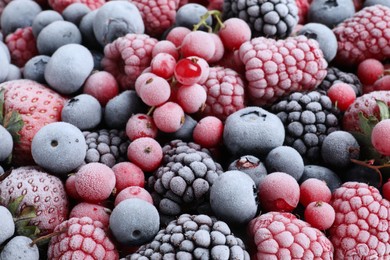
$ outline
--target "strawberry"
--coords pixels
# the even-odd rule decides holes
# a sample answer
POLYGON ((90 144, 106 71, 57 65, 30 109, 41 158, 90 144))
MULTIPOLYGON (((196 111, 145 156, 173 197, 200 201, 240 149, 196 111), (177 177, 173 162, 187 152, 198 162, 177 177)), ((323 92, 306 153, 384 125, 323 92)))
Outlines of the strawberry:
POLYGON ((4 104, 0 104, 0 108, 5 111, 0 110, 0 114, 4 113, 4 120, 11 117, 13 111, 18 113, 23 121, 23 125, 20 131, 17 128, 18 139, 14 147, 13 156, 13 162, 19 165, 27 165, 33 163, 31 152, 31 143, 34 136, 44 125, 61 120, 61 111, 67 99, 45 86, 34 81, 22 79, 20 80, 13 80, 0 84, 0 91, 4 89, 4 104))

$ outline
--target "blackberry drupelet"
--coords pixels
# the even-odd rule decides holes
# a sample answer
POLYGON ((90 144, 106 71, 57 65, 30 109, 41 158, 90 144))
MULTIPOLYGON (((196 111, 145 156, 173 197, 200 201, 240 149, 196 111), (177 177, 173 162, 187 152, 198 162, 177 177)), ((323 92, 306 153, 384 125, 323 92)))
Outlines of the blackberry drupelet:
POLYGON ((240 18, 247 22, 251 29, 253 37, 263 36, 281 39, 288 37, 298 22, 298 8, 295 0, 265 0, 259 1, 237 0, 225 0, 223 7, 223 18, 226 19, 234 17, 240 18))
POLYGON ((327 70, 327 74, 323 81, 322 82, 318 87, 318 89, 326 91, 334 84, 338 82, 343 82, 351 85, 354 90, 356 94, 356 96, 361 96, 362 94, 362 84, 357 76, 353 73, 344 72, 339 69, 335 67, 328 67, 327 70))
POLYGON ((324 92, 316 91, 312 91, 307 93, 295 92, 278 102, 271 107, 271 112, 275 113, 280 118, 284 125, 286 130, 286 136, 284 144, 295 148, 302 156, 306 164, 307 163, 319 163, 321 158, 320 151, 322 143, 326 136, 332 132, 340 129, 340 111, 334 108, 330 99, 324 92))
POLYGON ((100 129, 93 131, 83 131, 84 136, 86 140, 87 146, 87 151, 85 159, 85 163, 95 162, 99 162, 111 167, 120 162, 124 161, 128 161, 127 156, 127 149, 130 142, 126 135, 125 131, 121 130, 113 129, 100 129))
POLYGON ((163 153, 163 163, 167 163, 174 160, 176 156, 182 153, 187 153, 195 151, 200 151, 206 153, 211 156, 211 152, 206 148, 201 147, 199 144, 192 142, 185 142, 179 139, 176 139, 171 141, 162 147, 163 153))
POLYGON ((232 233, 228 225, 224 222, 215 219, 206 215, 196 215, 182 214, 175 220, 171 221, 165 229, 161 229, 152 242, 142 246, 134 253, 126 257, 127 260, 148 259, 225 259, 250 260, 249 254, 246 250, 243 241, 232 233))

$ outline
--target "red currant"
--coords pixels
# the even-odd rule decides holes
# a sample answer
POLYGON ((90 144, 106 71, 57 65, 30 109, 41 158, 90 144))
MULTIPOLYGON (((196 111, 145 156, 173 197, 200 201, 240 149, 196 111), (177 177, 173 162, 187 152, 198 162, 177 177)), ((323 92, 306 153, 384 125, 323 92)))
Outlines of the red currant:
POLYGON ((180 60, 176 63, 176 65, 174 71, 174 73, 176 80, 180 83, 184 85, 192 85, 196 83, 200 80, 202 74, 202 70, 200 66, 197 64, 196 59, 189 59, 185 58, 180 60))

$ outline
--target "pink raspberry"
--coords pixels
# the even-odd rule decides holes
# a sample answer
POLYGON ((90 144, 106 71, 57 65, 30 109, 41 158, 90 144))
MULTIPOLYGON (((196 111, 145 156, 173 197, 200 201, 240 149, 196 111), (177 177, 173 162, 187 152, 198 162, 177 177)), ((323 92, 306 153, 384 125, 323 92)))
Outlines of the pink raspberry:
POLYGON ((243 81, 240 75, 235 71, 231 69, 217 66, 218 67, 211 67, 209 70, 209 75, 206 81, 202 86, 206 89, 207 95, 206 106, 202 114, 206 116, 208 115, 217 117, 223 121, 231 114, 245 107, 245 86, 243 81))
POLYGON ((128 34, 119 38, 104 47, 104 56, 101 62, 103 68, 114 76, 119 84, 122 90, 130 89, 134 89, 134 84, 139 75, 149 66, 152 59, 152 51, 157 41, 156 39, 152 38, 145 34, 128 34))
POLYGON ((80 218, 72 218, 61 223, 55 228, 54 232, 59 232, 59 234, 51 238, 48 250, 48 259, 56 260, 65 259, 110 259, 114 260, 119 259, 119 255, 113 243, 104 230, 104 226, 100 221, 95 221, 88 217, 84 217, 80 218))
POLYGON ((279 98, 293 92, 302 91, 308 91, 313 89, 322 82, 327 73, 327 63, 317 41, 303 36, 291 37, 284 40, 278 40, 262 37, 255 38, 241 45, 239 52, 240 58, 245 65, 246 70, 245 75, 248 82, 249 97, 254 104, 260 106, 270 105, 279 98))
POLYGON ((333 248, 332 244, 326 236, 322 232, 317 229, 312 227, 306 222, 296 218, 296 216, 290 213, 270 212, 259 216, 252 220, 248 225, 249 235, 255 246, 255 252, 253 256, 253 260, 272 259, 325 259, 329 260, 333 259, 333 248))
POLYGON ((389 234, 390 206, 390 202, 382 198, 380 192, 374 187, 364 183, 352 182, 346 182, 339 188, 334 191, 331 204, 335 210, 336 216, 333 226, 329 229, 330 239, 334 246, 335 250, 335 259, 390 259, 390 238, 389 234))
POLYGON ((74 3, 80 3, 84 4, 92 10, 98 9, 101 6, 107 1, 103 0, 48 0, 48 3, 53 9, 54 10, 60 13, 68 6, 74 3))
POLYGON ((179 0, 166 0, 162 1, 156 0, 132 0, 131 2, 135 4, 139 10, 143 19, 147 33, 154 36, 159 36, 166 30, 174 24, 176 16, 176 11, 179 5, 179 0))
POLYGON ((19 28, 14 32, 10 34, 5 38, 5 42, 10 52, 11 58, 12 63, 19 67, 23 67, 28 60, 37 55, 38 55, 38 51, 36 45, 36 40, 32 32, 32 28, 30 25, 29 27, 19 28))
POLYGON ((362 61, 369 58, 374 58, 380 60, 384 60, 390 57, 390 45, 388 44, 390 40, 390 8, 382 5, 375 5, 363 9, 355 14, 353 17, 347 19, 343 22, 336 26, 333 30, 336 36, 338 43, 338 52, 335 60, 342 65, 357 66, 362 61))

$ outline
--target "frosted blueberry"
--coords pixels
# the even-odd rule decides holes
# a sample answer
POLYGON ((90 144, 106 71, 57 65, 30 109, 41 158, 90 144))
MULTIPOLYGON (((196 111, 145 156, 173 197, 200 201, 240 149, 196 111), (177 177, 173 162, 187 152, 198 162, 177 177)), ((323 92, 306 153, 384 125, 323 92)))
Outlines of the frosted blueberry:
POLYGON ((24 67, 23 71, 23 75, 25 79, 28 79, 36 81, 43 84, 46 83, 44 75, 44 72, 47 64, 50 59, 50 56, 44 55, 38 55, 28 60, 24 67))
POLYGON ((8 156, 12 153, 13 145, 13 139, 11 135, 8 131, 9 130, 5 129, 1 124, 0 127, 0 162, 3 161, 8 158, 8 156))
POLYGON ((63 21, 63 18, 60 13, 57 12, 53 10, 45 10, 41 12, 34 18, 34 19, 32 23, 32 31, 35 38, 37 38, 42 29, 51 23, 55 21, 63 21))
POLYGON ((17 260, 22 259, 35 260, 39 260, 39 251, 37 245, 35 244, 31 246, 32 241, 30 238, 23 236, 15 236, 17 237, 12 238, 5 246, 1 252, 0 255, 0 260, 17 260))

